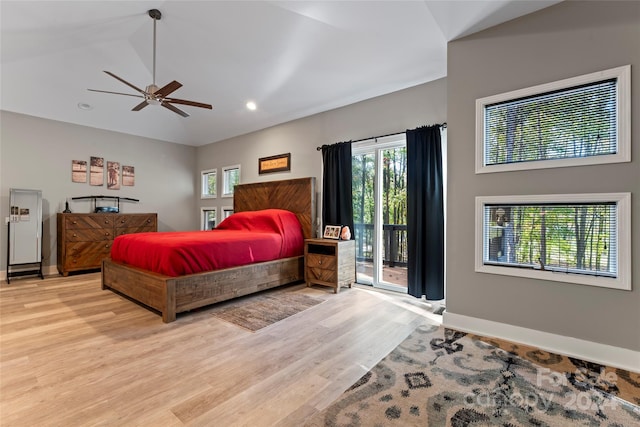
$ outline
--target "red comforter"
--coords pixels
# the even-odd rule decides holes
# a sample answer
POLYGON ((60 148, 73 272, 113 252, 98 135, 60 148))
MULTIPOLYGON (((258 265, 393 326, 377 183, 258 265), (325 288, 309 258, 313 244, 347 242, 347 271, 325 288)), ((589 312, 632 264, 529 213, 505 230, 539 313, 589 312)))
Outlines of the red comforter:
POLYGON ((216 229, 209 231, 171 232, 155 232, 121 235, 114 240, 111 252, 111 259, 172 277, 215 270, 302 255, 304 239, 301 226, 295 214, 286 210, 270 209, 265 210, 236 213, 224 220, 216 229))

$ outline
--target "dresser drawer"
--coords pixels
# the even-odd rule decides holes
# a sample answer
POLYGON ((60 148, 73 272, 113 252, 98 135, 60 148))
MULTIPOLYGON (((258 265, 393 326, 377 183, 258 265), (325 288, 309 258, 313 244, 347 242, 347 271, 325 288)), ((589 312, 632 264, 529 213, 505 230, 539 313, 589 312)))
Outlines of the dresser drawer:
POLYGON ((335 270, 337 265, 335 256, 317 254, 313 253, 308 253, 306 259, 307 267, 311 268, 315 268, 328 269, 335 270))
POLYGON ((65 238, 67 242, 77 242, 106 241, 114 239, 114 234, 112 228, 107 229, 71 229, 65 231, 65 238))
POLYGON ((83 215, 71 216, 65 219, 65 227, 67 230, 72 229, 79 229, 102 228, 113 228, 114 218, 112 215, 105 214, 100 215, 83 215))
POLYGON ((115 222, 115 228, 126 228, 149 227, 153 229, 148 231, 155 231, 156 227, 156 215, 142 214, 130 214, 126 215, 120 215, 116 217, 115 222))
POLYGON ((115 237, 120 236, 126 234, 130 234, 148 232, 156 232, 156 228, 154 227, 146 227, 143 226, 139 227, 117 228, 115 230, 115 237))
POLYGON ((95 254, 93 253, 110 255, 112 241, 103 241, 99 242, 72 242, 66 244, 66 248, 67 254, 71 256, 75 256, 79 254, 95 254))
POLYGON ((66 248, 67 255, 64 259, 64 269, 70 271, 82 269, 89 269, 100 268, 102 260, 110 256, 111 242, 107 242, 83 242, 67 243, 66 248))

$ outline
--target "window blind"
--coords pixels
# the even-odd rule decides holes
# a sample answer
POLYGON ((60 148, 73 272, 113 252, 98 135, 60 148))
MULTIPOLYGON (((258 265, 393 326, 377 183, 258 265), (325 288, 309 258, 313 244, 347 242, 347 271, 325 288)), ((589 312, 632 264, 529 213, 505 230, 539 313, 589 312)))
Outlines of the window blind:
POLYGON ((484 114, 484 165, 493 165, 543 160, 562 159, 614 154, 618 153, 617 116, 617 94, 618 78, 600 81, 493 104, 485 105, 484 114))
POLYGON ((574 204, 546 203, 524 204, 485 204, 483 209, 483 264, 492 265, 517 268, 533 268, 542 270, 612 277, 618 277, 617 228, 617 203, 612 202, 604 203, 580 203, 574 204))

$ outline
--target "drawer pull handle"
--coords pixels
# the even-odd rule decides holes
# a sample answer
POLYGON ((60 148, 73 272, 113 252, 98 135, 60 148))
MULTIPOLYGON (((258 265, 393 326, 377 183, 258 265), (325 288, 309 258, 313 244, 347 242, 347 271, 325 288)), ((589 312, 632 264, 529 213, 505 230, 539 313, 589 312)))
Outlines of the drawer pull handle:
POLYGON ((111 234, 109 232, 105 232, 105 236, 109 236, 111 234))
POLYGON ((151 223, 151 220, 149 219, 147 219, 147 223, 151 223))
POLYGON ((75 233, 74 232, 73 237, 77 237, 77 234, 75 233))
POLYGON ((105 224, 109 224, 109 220, 105 220, 104 222, 105 224))
POLYGON ((72 224, 77 224, 77 221, 73 220, 75 221, 72 221, 72 224))
POLYGON ((121 221, 121 223, 125 224, 123 223, 127 222, 123 219, 121 221))
POLYGON ((107 244, 105 244, 105 248, 109 248, 109 245, 107 244))
POLYGON ((319 260, 318 263, 319 264, 321 265, 322 264, 322 260, 319 260))

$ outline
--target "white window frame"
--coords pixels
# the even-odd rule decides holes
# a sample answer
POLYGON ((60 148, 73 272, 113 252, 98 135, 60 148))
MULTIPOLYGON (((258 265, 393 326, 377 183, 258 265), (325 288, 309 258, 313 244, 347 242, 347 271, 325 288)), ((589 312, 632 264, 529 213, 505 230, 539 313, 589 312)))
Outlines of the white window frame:
POLYGON ((213 168, 215 169, 210 169, 201 171, 201 199, 213 199, 217 198, 218 177, 217 176, 217 168, 213 168), (208 194, 208 176, 212 173, 216 175, 216 186, 214 194, 208 194))
POLYGON ((631 193, 590 193, 588 194, 561 194, 535 195, 479 196, 475 198, 475 272, 512 276, 554 281, 602 287, 623 290, 631 290, 631 193), (484 209, 487 204, 519 204, 554 203, 606 203, 615 202, 617 206, 616 230, 617 238, 617 259, 618 273, 616 278, 583 274, 576 274, 560 272, 484 264, 484 209))
POLYGON ((222 216, 221 221, 222 221, 230 216, 234 213, 234 208, 231 206, 223 206, 221 212, 222 212, 222 216))
POLYGON ((201 213, 200 230, 212 230, 205 227, 205 223, 206 213, 209 212, 214 212, 215 222, 215 226, 217 226, 219 222, 218 221, 218 216, 217 207, 201 207, 201 213))
POLYGON ((223 182, 222 193, 221 197, 233 197, 233 191, 229 192, 225 192, 226 189, 228 185, 227 182, 227 173, 225 172, 236 169, 238 170, 238 182, 242 181, 241 180, 241 166, 239 165, 233 165, 231 166, 226 166, 222 168, 222 174, 223 182))
POLYGON ((631 65, 619 67, 518 90, 482 98, 476 100, 476 174, 536 169, 629 162, 631 161, 631 65), (617 81, 617 153, 585 157, 521 162, 495 165, 485 165, 485 114, 486 106, 507 101, 596 82, 615 78, 617 81))

